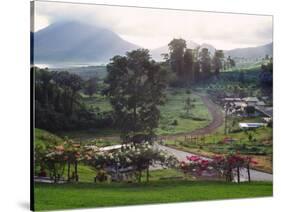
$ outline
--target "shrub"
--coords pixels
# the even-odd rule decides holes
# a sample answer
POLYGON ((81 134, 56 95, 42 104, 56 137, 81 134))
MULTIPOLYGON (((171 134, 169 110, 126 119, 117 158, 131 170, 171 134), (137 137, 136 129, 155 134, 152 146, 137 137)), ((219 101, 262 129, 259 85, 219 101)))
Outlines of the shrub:
POLYGON ((171 125, 176 126, 178 125, 178 121, 176 120, 174 120, 171 124, 171 125))
POLYGON ((212 176, 219 176, 224 177, 227 181, 231 182, 233 179, 235 174, 237 177, 237 181, 239 184, 240 180, 240 173, 242 168, 246 168, 248 171, 248 179, 250 182, 250 164, 256 164, 257 162, 251 159, 253 158, 249 157, 243 157, 238 154, 228 154, 230 155, 220 156, 216 156, 211 159, 213 160, 207 160, 197 156, 185 157, 187 158, 187 162, 183 161, 180 162, 180 168, 185 174, 189 173, 196 176, 203 176, 201 175, 207 172, 207 173, 212 176))

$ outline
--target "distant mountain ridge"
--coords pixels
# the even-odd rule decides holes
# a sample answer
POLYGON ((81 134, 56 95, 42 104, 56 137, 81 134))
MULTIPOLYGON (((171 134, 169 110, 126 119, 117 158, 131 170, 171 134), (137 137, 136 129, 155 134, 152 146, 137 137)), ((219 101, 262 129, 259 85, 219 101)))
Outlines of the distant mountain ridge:
POLYGON ((230 56, 233 58, 238 57, 242 58, 241 57, 252 59, 263 57, 265 57, 265 55, 273 56, 273 42, 270 43, 265 45, 255 47, 243 48, 238 48, 226 51, 225 50, 225 54, 226 56, 230 56))
POLYGON ((63 22, 59 23, 55 23, 39 31, 34 33, 34 63, 63 62, 90 62, 94 61, 99 62, 108 62, 111 57, 118 54, 122 55, 126 52, 140 47, 124 40, 117 34, 107 29, 81 23, 77 22, 63 22))
MULTIPOLYGON (((116 33, 110 30, 100 27, 72 21, 60 22, 52 24, 41 30, 30 34, 34 38, 33 55, 35 64, 46 63, 74 63, 102 63, 104 64, 109 62, 109 59, 116 55, 123 55, 128 51, 135 49, 142 48, 139 46, 123 39, 116 33)), ((263 57, 267 54, 272 57, 273 51, 273 42, 262 46, 245 48, 240 48, 229 50, 225 50, 225 56, 251 58, 263 57)), ((194 49, 198 47, 201 49, 206 47, 213 55, 216 49, 216 48, 210 44, 203 43, 201 45, 187 39, 187 48, 194 49)), ((169 52, 168 45, 162 47, 150 50, 153 59, 160 62, 163 58, 160 54, 169 52)))

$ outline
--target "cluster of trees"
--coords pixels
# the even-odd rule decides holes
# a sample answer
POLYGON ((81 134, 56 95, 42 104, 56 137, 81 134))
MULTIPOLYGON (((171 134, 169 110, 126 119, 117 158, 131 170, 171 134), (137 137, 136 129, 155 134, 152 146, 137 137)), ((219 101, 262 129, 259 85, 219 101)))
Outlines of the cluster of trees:
POLYGON ((235 66, 235 61, 229 57, 225 60, 224 56, 224 52, 221 50, 216 50, 213 56, 207 48, 200 49, 200 47, 193 49, 188 49, 186 43, 185 39, 174 39, 168 44, 169 50, 169 54, 164 55, 164 59, 169 63, 172 70, 176 75, 176 79, 172 85, 179 86, 184 86, 192 84, 201 80, 207 79, 214 75, 218 77, 220 70, 235 66))
POLYGON ((90 95, 94 94, 97 89, 97 79, 93 78, 86 81, 82 80, 78 75, 70 73, 66 71, 58 72, 54 71, 50 71, 47 69, 42 69, 35 67, 31 67, 35 77, 34 85, 35 89, 35 127, 49 130, 51 131, 89 128, 89 127, 110 125, 112 122, 112 114, 99 114, 87 108, 81 101, 80 91, 90 95))
POLYGON ((154 61, 151 58, 147 49, 138 49, 127 53, 126 56, 115 56, 107 66, 108 75, 105 81, 108 85, 104 93, 108 96, 114 110, 115 120, 121 132, 121 137, 125 143, 131 142, 136 143, 147 141, 152 141, 155 136, 154 129, 158 127, 160 115, 159 105, 163 104, 165 99, 164 91, 167 85, 167 71, 154 61))
POLYGON ((36 127, 53 131, 61 130, 84 129, 96 127, 105 127, 116 126, 120 129, 121 137, 124 142, 128 142, 139 143, 145 141, 152 141, 155 136, 155 128, 157 128, 160 116, 159 105, 163 104, 165 99, 164 91, 168 83, 167 71, 152 59, 147 49, 139 49, 127 53, 126 56, 118 56, 113 57, 107 67, 108 75, 104 82, 106 82, 102 93, 108 97, 113 108, 114 112, 105 112, 101 113, 86 106, 81 100, 81 92, 92 96, 97 90, 97 79, 93 78, 86 81, 82 80, 79 76, 65 71, 56 72, 45 69, 33 68, 35 75, 35 123, 36 127))

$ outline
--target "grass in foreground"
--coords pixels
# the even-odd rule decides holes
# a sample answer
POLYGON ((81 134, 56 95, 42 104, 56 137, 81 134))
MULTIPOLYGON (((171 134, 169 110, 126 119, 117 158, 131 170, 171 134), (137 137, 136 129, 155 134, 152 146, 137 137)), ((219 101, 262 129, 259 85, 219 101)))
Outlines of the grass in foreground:
POLYGON ((199 181, 168 181, 164 180, 147 183, 137 184, 111 183, 113 184, 91 184, 87 183, 59 185, 47 184, 35 184, 35 210, 42 210, 66 209, 75 208, 81 208, 98 207, 113 206, 164 203, 209 200, 240 198, 246 198, 272 196, 272 183, 263 182, 243 183, 239 184, 231 183, 199 181))

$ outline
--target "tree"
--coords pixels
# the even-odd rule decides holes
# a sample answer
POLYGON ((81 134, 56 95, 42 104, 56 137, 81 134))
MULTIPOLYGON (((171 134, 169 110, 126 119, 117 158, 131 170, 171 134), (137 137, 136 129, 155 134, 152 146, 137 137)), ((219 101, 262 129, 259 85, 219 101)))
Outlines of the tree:
POLYGON ((245 75, 244 71, 240 71, 239 74, 239 82, 243 84, 245 83, 245 75))
MULTIPOLYGON (((48 69, 39 69, 35 67, 34 69, 35 73, 35 86, 39 89, 41 88, 41 90, 43 94, 44 97, 43 101, 46 108, 47 107, 49 106, 49 95, 50 91, 49 91, 51 86, 50 82, 53 76, 53 73, 48 71, 48 69)), ((39 97, 40 94, 36 96, 39 97)), ((39 91, 40 93, 40 90, 38 90, 39 91)))
POLYGON ((228 68, 232 68, 236 66, 236 64, 234 60, 229 56, 228 56, 226 61, 227 67, 228 68))
POLYGON ((226 135, 228 132, 228 122, 229 114, 230 116, 232 112, 236 110, 235 109, 234 107, 231 103, 227 103, 224 105, 225 119, 224 134, 226 135))
POLYGON ((81 153, 80 144, 76 144, 69 140, 67 140, 64 145, 65 147, 65 152, 64 152, 67 163, 67 180, 69 181, 71 180, 70 173, 70 168, 72 164, 74 167, 73 177, 75 181, 78 181, 79 178, 78 173, 78 163, 80 159, 81 161, 81 153))
POLYGON ((223 63, 224 55, 223 50, 216 50, 212 60, 212 64, 215 72, 215 75, 218 75, 220 71, 223 67, 223 63))
POLYGON ((204 79, 208 78, 211 74, 211 59, 210 54, 207 48, 204 48, 200 51, 199 56, 200 65, 202 73, 204 79))
POLYGON ((261 65, 261 69, 262 69, 259 75, 260 81, 264 88, 265 87, 272 87, 273 81, 273 58, 271 58, 273 57, 269 58, 269 62, 266 63, 261 65))
POLYGON ((79 76, 75 74, 70 74, 70 73, 66 71, 61 71, 63 72, 59 72, 55 75, 54 79, 57 84, 62 87, 64 92, 63 96, 64 100, 64 110, 67 115, 72 115, 73 111, 73 105, 75 101, 75 96, 76 96, 78 91, 82 89, 82 83, 83 81, 80 76, 79 76))
POLYGON ((184 54, 184 67, 186 76, 186 80, 190 83, 194 82, 194 77, 193 60, 193 50, 191 49, 186 49, 185 53, 184 54))
POLYGON ((97 77, 93 77, 91 78, 85 82, 85 93, 91 96, 95 93, 97 92, 97 85, 98 81, 97 77))
POLYGON ((105 90, 105 94, 109 97, 115 114, 116 122, 121 131, 121 137, 124 142, 136 142, 151 141, 155 135, 154 130, 157 127, 160 116, 159 105, 163 104, 164 100, 164 90, 167 84, 166 76, 167 74, 165 70, 160 68, 160 66, 154 61, 150 59, 149 51, 145 49, 139 49, 127 53, 126 56, 116 56, 112 58, 110 63, 107 66, 108 75, 105 81, 109 87, 105 90))
POLYGON ((183 39, 173 39, 168 45, 170 53, 170 62, 172 70, 177 74, 178 78, 182 80, 186 80, 186 76, 184 68, 184 58, 186 47, 186 41, 183 39))
POLYGON ((59 182, 59 181, 63 175, 66 161, 66 158, 64 152, 64 147, 63 145, 59 145, 57 146, 51 147, 47 149, 46 154, 43 159, 44 163, 49 171, 52 180, 53 178, 54 182, 55 183, 59 182))
POLYGON ((194 80, 196 83, 199 79, 200 80, 201 77, 200 72, 200 67, 199 52, 200 47, 197 47, 197 48, 193 50, 193 67, 192 67, 194 75, 194 80))
POLYGON ((190 115, 190 110, 196 106, 192 103, 192 99, 188 96, 185 102, 185 107, 184 108, 186 111, 187 115, 190 115))

